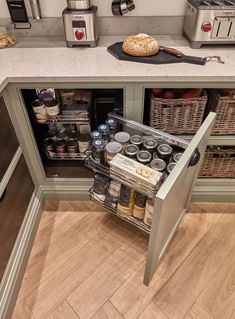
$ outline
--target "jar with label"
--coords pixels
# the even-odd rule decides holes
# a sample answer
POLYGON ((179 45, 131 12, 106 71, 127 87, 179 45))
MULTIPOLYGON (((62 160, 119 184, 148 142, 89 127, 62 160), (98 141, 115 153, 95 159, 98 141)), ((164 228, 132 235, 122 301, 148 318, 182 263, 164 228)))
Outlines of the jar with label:
POLYGON ((66 152, 66 144, 65 140, 61 139, 62 140, 57 140, 55 143, 55 148, 57 153, 61 154, 65 154, 66 152))
POLYGON ((143 165, 147 165, 151 162, 152 158, 152 154, 150 152, 143 150, 141 151, 139 151, 137 155, 137 161, 143 164, 143 165))
POLYGON ((108 164, 109 164, 116 154, 121 153, 122 151, 122 144, 118 143, 119 142, 111 141, 113 142, 109 142, 105 147, 105 163, 108 164))
POLYGON ((100 139, 97 139, 93 140, 92 145, 92 155, 95 161, 100 164, 102 165, 105 162, 104 157, 105 144, 104 140, 99 138, 100 139))
POLYGON ((157 158, 153 160, 152 160, 150 164, 150 167, 155 170, 161 172, 163 172, 166 168, 166 164, 164 160, 157 158))
POLYGON ((183 154, 184 153, 177 153, 173 155, 173 160, 174 162, 178 162, 181 157, 183 154))
POLYGON ((129 144, 124 150, 125 155, 130 158, 135 159, 136 159, 136 157, 139 151, 139 147, 133 144, 129 144))
POLYGON ((144 223, 148 225, 149 226, 153 225, 152 224, 152 220, 154 211, 154 206, 155 202, 154 199, 151 199, 149 198, 146 203, 145 213, 144 218, 144 223))
POLYGON ((108 191, 105 200, 105 204, 106 204, 112 207, 112 208, 116 208, 117 206, 120 194, 121 183, 115 181, 111 181, 109 185, 108 191))
POLYGON ((109 126, 106 124, 102 124, 98 126, 98 132, 99 130, 102 134, 102 138, 105 140, 103 141, 109 141, 109 126))
POLYGON ((50 152, 54 152, 54 140, 52 139, 48 139, 44 140, 44 147, 45 151, 50 152))
POLYGON ((118 124, 116 120, 117 119, 113 119, 109 118, 111 119, 107 119, 105 123, 109 126, 110 134, 110 139, 114 139, 114 136, 117 131, 117 128, 118 124))
POLYGON ((68 153, 73 154, 79 153, 78 152, 78 145, 76 140, 69 140, 68 139, 67 144, 68 153))
POLYGON ((91 142, 90 140, 90 136, 87 134, 80 134, 78 138, 78 143, 79 151, 80 153, 84 153, 88 150, 89 150, 91 142))
POLYGON ((139 147, 140 148, 142 147, 143 141, 143 137, 139 135, 133 135, 130 139, 130 143, 135 145, 139 147))
POLYGON ((130 134, 126 132, 120 132, 116 133, 114 137, 115 141, 116 141, 122 144, 123 149, 124 148, 129 144, 130 138, 130 134))
POLYGON ((167 172, 170 174, 174 168, 177 163, 175 162, 170 162, 172 163, 168 164, 167 168, 167 172))
POLYGON ((144 219, 145 211, 146 204, 147 198, 146 196, 138 192, 135 192, 134 206, 133 209, 133 216, 139 219, 144 219))
POLYGON ((32 107, 36 121, 39 123, 45 123, 47 120, 47 114, 45 105, 43 101, 39 100, 34 100, 31 105, 32 105, 32 107))
POLYGON ((94 180, 93 191, 96 196, 96 200, 97 199, 101 201, 104 201, 107 190, 109 186, 109 178, 104 175, 97 173, 96 173, 94 177, 94 180))
POLYGON ((131 216, 132 214, 133 207, 134 201, 134 195, 135 193, 133 189, 122 184, 121 186, 120 195, 119 201, 117 207, 119 213, 131 216))
POLYGON ((68 132, 67 135, 67 140, 70 141, 76 141, 77 143, 77 133, 75 132, 68 132))
POLYGON ((102 139, 102 133, 100 131, 96 130, 94 131, 92 131, 91 134, 91 139, 93 140, 98 139, 102 139))
POLYGON ((157 153, 158 157, 162 159, 167 163, 169 163, 170 157, 171 159, 172 151, 173 151, 171 146, 167 144, 160 144, 157 148, 157 153))
POLYGON ((152 138, 148 138, 144 140, 143 143, 143 150, 147 150, 148 151, 152 154, 154 154, 156 152, 158 144, 157 141, 152 138))
POLYGON ((60 114, 60 110, 58 101, 56 100, 53 100, 49 101, 45 101, 46 113, 47 111, 48 116, 53 117, 55 117, 59 115, 60 114))

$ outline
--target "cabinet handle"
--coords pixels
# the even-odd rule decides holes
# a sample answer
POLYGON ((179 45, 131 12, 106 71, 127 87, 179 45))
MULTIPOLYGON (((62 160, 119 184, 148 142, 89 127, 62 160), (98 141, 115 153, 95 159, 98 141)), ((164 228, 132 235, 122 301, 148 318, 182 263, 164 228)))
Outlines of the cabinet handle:
POLYGON ((200 159, 200 153, 197 147, 193 154, 189 162, 188 167, 197 165, 200 159))

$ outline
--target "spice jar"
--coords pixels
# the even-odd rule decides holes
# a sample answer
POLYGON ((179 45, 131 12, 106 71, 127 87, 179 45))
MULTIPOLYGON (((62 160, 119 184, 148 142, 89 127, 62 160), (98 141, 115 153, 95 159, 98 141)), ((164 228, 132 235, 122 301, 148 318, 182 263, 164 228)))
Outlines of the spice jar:
POLYGON ((162 159, 167 163, 168 163, 172 154, 172 150, 173 151, 171 146, 167 144, 160 144, 157 148, 157 153, 158 157, 162 159))
POLYGON ((170 162, 172 163, 168 164, 167 168, 167 172, 170 174, 174 168, 177 163, 174 162, 170 162))
POLYGON ((137 158, 138 162, 142 163, 143 165, 147 165, 151 162, 152 158, 152 156, 150 152, 143 150, 141 151, 139 151, 137 155, 137 158))
POLYGON ((184 153, 176 153, 178 154, 174 154, 173 159, 174 162, 178 162, 181 157, 183 154, 184 153))
POLYGON ((66 153, 66 144, 65 140, 60 139, 62 140, 57 140, 55 143, 56 152, 62 154, 66 153))
POLYGON ((80 134, 78 138, 78 142, 79 152, 84 153, 89 149, 90 145, 90 136, 87 134, 80 134))
POLYGON ((125 155, 130 158, 135 159, 137 155, 137 154, 139 151, 139 147, 133 144, 129 144, 124 150, 125 155))
POLYGON ((96 130, 94 131, 92 131, 91 134, 91 138, 92 140, 97 139, 101 139, 102 137, 102 133, 100 131, 96 130))
POLYGON ((47 114, 44 102, 40 100, 34 100, 31 105, 34 113, 35 118, 38 123, 45 123, 47 120, 47 114))
POLYGON ((117 131, 117 127, 118 125, 116 120, 114 119, 107 119, 105 123, 109 126, 110 135, 110 139, 114 139, 114 136, 117 131))
POLYGON ((164 160, 157 158, 153 160, 152 160, 150 164, 150 167, 155 170, 161 172, 163 172, 166 168, 166 164, 164 160))
POLYGON ((140 149, 143 143, 143 138, 139 135, 133 135, 130 139, 130 143, 135 145, 139 147, 140 149))
POLYGON ((129 144, 130 138, 130 134, 126 132, 120 132, 116 133, 114 137, 115 141, 116 141, 122 144, 123 149, 124 148, 129 144))
POLYGON ((106 124, 102 124, 98 126, 98 132, 99 130, 102 134, 102 136, 105 141, 109 141, 109 126, 106 124))
POLYGON ((152 154, 155 153, 158 145, 157 141, 152 138, 148 138, 144 140, 143 143, 143 150, 147 150, 148 151, 152 154))
POLYGON ((105 150, 105 163, 108 164, 109 164, 116 154, 121 153, 122 149, 122 145, 120 143, 113 141, 111 142, 110 142, 106 145, 105 150))
POLYGON ((59 115, 60 111, 59 104, 57 100, 53 100, 49 101, 45 101, 46 113, 47 111, 48 116, 55 117, 59 115))
POLYGON ((92 143, 92 155, 95 161, 100 164, 104 164, 104 155, 105 143, 103 139, 95 139, 92 143))

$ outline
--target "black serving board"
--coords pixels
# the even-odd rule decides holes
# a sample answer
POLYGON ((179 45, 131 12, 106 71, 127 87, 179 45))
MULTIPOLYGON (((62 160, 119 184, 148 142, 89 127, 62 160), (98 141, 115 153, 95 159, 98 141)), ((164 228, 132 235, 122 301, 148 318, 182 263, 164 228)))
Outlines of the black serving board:
POLYGON ((128 55, 123 52, 122 47, 123 42, 116 42, 107 48, 108 52, 118 59, 127 61, 144 63, 155 64, 163 64, 178 63, 182 63, 182 62, 194 64, 203 65, 207 62, 203 59, 199 57, 193 57, 187 56, 177 57, 163 51, 159 51, 156 55, 147 57, 137 57, 128 55))

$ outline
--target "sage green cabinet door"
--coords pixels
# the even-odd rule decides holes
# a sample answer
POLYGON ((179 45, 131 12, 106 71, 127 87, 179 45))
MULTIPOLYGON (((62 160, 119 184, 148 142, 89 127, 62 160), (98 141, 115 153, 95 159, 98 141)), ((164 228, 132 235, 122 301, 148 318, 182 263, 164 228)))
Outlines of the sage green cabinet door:
POLYGON ((201 126, 170 175, 159 190, 156 196, 154 210, 148 249, 144 280, 144 284, 148 285, 156 270, 160 260, 167 248, 174 235, 181 220, 186 211, 193 190, 208 141, 216 114, 211 112, 201 126), (199 161, 194 165, 190 165, 192 162, 193 155, 195 155, 194 159, 197 160, 197 156, 194 154, 200 154, 199 161))

